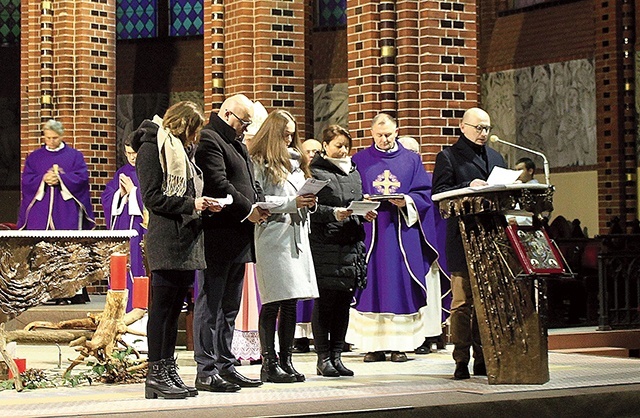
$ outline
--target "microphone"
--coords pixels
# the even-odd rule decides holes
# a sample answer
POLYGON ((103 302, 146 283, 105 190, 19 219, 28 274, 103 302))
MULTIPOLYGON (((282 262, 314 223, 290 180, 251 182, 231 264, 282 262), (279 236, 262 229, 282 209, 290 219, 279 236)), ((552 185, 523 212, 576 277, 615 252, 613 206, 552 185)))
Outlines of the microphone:
POLYGON ((549 163, 545 155, 541 152, 530 149, 517 144, 512 143, 501 139, 496 135, 491 135, 489 139, 492 142, 496 142, 504 144, 539 156, 543 159, 543 165, 546 184, 550 186, 549 173, 549 163))

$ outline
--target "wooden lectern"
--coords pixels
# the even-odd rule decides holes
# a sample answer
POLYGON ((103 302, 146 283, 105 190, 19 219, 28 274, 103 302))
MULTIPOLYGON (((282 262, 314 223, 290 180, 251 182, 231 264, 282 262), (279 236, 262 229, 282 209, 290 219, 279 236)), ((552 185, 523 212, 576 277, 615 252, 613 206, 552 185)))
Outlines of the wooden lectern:
POLYGON ((465 188, 433 195, 433 200, 438 202, 441 215, 445 218, 456 218, 461 232, 472 287, 473 297, 483 348, 489 384, 543 384, 549 380, 547 333, 544 323, 545 298, 546 294, 543 280, 538 280, 542 275, 557 274, 563 272, 561 258, 541 227, 535 220, 533 226, 519 227, 506 219, 518 215, 523 215, 523 211, 533 213, 535 219, 538 214, 552 210, 553 187, 541 184, 516 184, 505 186, 489 186, 481 188, 465 188))

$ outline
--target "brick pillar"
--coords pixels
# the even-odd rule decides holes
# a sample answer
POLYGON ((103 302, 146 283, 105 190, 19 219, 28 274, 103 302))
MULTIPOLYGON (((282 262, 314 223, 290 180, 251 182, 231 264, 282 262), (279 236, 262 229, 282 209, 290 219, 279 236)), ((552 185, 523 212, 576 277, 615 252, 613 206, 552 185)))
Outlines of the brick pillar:
POLYGON ((215 21, 205 24, 205 103, 213 103, 212 108, 218 107, 224 97, 239 93, 243 93, 253 100, 259 100, 268 111, 278 108, 289 110, 298 120, 299 135, 303 139, 313 134, 312 99, 312 89, 310 71, 309 37, 312 25, 310 3, 305 1, 279 0, 257 2, 246 0, 227 2, 222 6, 219 0, 205 1, 205 16, 212 16, 215 21), (206 51, 214 43, 217 51, 206 51))
POLYGON ((204 48, 204 105, 205 115, 208 119, 209 112, 220 107, 224 99, 224 26, 224 7, 221 1, 217 0, 204 0, 204 34, 203 38, 204 48))
POLYGON ((361 148, 371 145, 369 129, 371 118, 381 111, 395 110, 401 133, 413 136, 420 142, 425 166, 431 172, 436 154, 446 145, 452 144, 458 137, 457 125, 465 109, 478 104, 478 74, 476 2, 399 0, 349 0, 347 6, 349 103, 350 129, 355 139, 354 147, 361 148), (396 48, 392 65, 390 55, 392 45, 396 48), (388 103, 393 94, 395 104, 388 103))
POLYGON ((605 2, 595 1, 596 37, 595 58, 596 86, 597 126, 599 229, 600 233, 607 233, 609 229, 609 221, 615 216, 620 217, 622 227, 629 232, 632 221, 637 214, 637 200, 636 177, 637 164, 634 116, 635 108, 634 61, 635 17, 634 2, 605 2))
POLYGON ((97 217, 103 217, 99 200, 99 195, 115 170, 116 153, 115 112, 115 0, 60 0, 56 1, 23 1, 21 6, 22 36, 27 41, 21 43, 21 65, 24 70, 21 75, 21 154, 23 158, 41 145, 41 124, 49 118, 54 118, 62 122, 65 128, 64 141, 84 154, 90 174, 92 203, 97 217))

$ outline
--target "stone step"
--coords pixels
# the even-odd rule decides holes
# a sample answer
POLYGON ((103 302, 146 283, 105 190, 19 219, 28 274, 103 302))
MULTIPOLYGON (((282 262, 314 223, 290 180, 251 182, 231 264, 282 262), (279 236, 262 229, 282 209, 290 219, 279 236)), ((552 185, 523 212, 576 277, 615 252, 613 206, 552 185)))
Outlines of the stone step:
POLYGON ((630 350, 625 348, 617 347, 586 347, 584 348, 558 349, 553 351, 558 353, 577 354, 611 357, 626 358, 630 357, 630 350))

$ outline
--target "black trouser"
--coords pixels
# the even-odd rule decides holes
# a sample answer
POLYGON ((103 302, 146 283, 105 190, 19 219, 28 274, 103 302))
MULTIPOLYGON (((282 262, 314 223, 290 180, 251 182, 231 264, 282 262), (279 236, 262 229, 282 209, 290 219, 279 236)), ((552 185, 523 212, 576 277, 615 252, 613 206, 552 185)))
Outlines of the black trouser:
POLYGON ((292 348, 295 333, 296 317, 296 307, 297 299, 291 299, 273 302, 262 305, 259 317, 259 335, 260 339, 262 356, 266 358, 276 359, 275 344, 276 322, 277 324, 280 352, 289 352, 292 348))
POLYGON ((176 343, 178 331, 178 319, 186 296, 190 288, 189 286, 153 286, 151 304, 148 311, 147 336, 148 344, 148 360, 152 362, 174 357, 176 343))
POLYGON ((342 352, 345 340, 349 322, 349 311, 353 296, 353 291, 346 291, 327 289, 319 289, 320 297, 315 300, 312 317, 312 326, 315 348, 317 353, 342 352))

